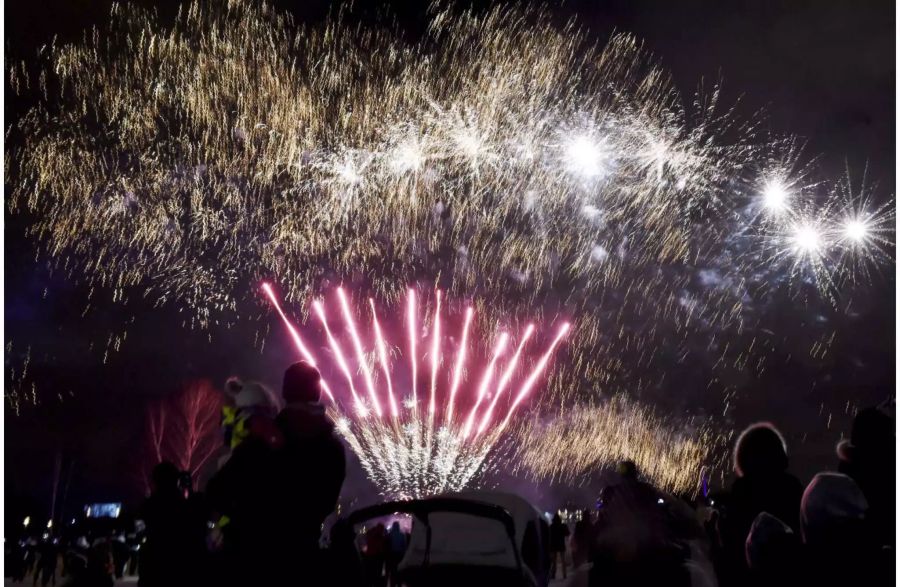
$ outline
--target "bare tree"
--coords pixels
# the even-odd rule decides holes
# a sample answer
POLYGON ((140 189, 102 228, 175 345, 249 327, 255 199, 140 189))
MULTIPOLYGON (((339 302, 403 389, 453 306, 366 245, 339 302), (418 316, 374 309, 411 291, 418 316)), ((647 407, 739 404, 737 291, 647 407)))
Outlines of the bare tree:
MULTIPOLYGON (((206 380, 191 381, 177 392, 151 403, 148 407, 146 425, 147 448, 152 465, 169 460, 181 470, 190 472, 195 485, 204 467, 223 445, 220 429, 220 416, 223 396, 206 380)), ((149 485, 145 475, 145 485, 149 485)))

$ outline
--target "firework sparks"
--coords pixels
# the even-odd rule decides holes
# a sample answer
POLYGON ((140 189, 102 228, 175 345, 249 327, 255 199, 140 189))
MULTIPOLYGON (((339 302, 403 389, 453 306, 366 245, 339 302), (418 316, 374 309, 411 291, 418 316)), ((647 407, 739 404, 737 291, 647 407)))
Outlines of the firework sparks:
POLYGON ((372 377, 359 336, 357 332, 354 318, 348 302, 344 293, 343 288, 338 288, 337 292, 343 312, 346 326, 349 333, 350 333, 357 356, 358 364, 363 374, 366 385, 369 393, 369 397, 378 417, 382 417, 382 408, 376 392, 372 377))
POLYGON ((562 340, 570 328, 570 323, 564 323, 548 349, 539 361, 523 385, 509 409, 499 428, 501 432, 506 428, 512 415, 515 410, 527 396, 537 381, 542 375, 556 347, 562 340))
POLYGON ((534 331, 534 324, 529 324, 521 340, 511 361, 510 361, 501 378, 489 408, 485 412, 477 431, 479 435, 484 432, 487 425, 490 421, 495 407, 510 381, 515 370, 518 365, 523 348, 534 331))
MULTIPOLYGON (((464 488, 474 482, 489 460, 497 457, 496 447, 513 415, 546 372, 549 361, 569 327, 568 323, 563 324, 522 384, 517 396, 510 401, 502 425, 483 434, 470 435, 473 422, 478 419, 487 426, 503 388, 515 378, 516 367, 528 341, 537 330, 533 324, 528 325, 513 358, 505 367, 501 380, 494 386, 493 376, 509 337, 506 331, 500 334, 476 393, 468 393, 466 360, 474 354, 469 347, 474 308, 467 307, 464 314, 462 332, 452 374, 440 369, 440 358, 445 341, 437 322, 440 310, 440 293, 435 291, 435 306, 431 336, 432 369, 429 377, 435 405, 440 401, 443 409, 430 410, 424 418, 413 404, 397 406, 392 399, 398 373, 392 372, 387 351, 389 345, 375 313, 374 300, 368 299, 372 312, 375 347, 385 379, 392 419, 366 417, 379 404, 378 391, 373 382, 368 406, 356 392, 353 370, 327 320, 324 301, 318 300, 312 303, 338 368, 344 374, 351 397, 348 411, 345 398, 337 397, 330 409, 336 423, 336 428, 359 458, 366 472, 387 496, 411 497, 464 488), (466 424, 454 422, 451 406, 457 400, 471 400, 473 406, 466 424), (489 396, 489 389, 493 390, 493 400, 488 410, 479 412, 483 400, 489 396), (449 390, 442 392, 449 382, 449 390)), ((367 358, 362 338, 357 329, 351 300, 341 287, 337 289, 337 295, 348 337, 356 350, 357 367, 366 381, 367 358)), ((295 341, 300 335, 280 309, 280 305, 271 287, 264 284, 263 289, 295 341)), ((407 321, 416 324, 415 293, 410 289, 407 304, 407 321)), ((415 370, 415 361, 410 361, 410 375, 415 370)))
POLYGON ((313 305, 325 331, 332 351, 339 366, 345 377, 354 400, 354 405, 358 414, 364 418, 369 412, 361 400, 356 390, 351 372, 340 346, 337 342, 329 327, 323 304, 317 300, 313 305))
POLYGON ((687 494, 696 493, 701 468, 717 461, 717 455, 726 440, 705 422, 689 422, 682 425, 620 395, 616 395, 602 405, 585 405, 566 410, 553 419, 536 417, 528 420, 518 429, 513 445, 517 447, 514 460, 515 470, 535 479, 569 483, 587 483, 599 469, 614 465, 617 461, 628 459, 636 463, 642 475, 656 486, 669 491, 687 494))
POLYGON ((774 178, 767 181, 762 194, 762 203, 767 212, 774 215, 779 215, 789 210, 790 202, 790 194, 787 188, 781 179, 774 178))
POLYGON ((457 353, 457 359, 454 371, 453 381, 451 386, 449 400, 447 408, 447 421, 452 424, 455 400, 458 389, 462 379, 468 343, 468 334, 470 325, 474 315, 474 311, 470 306, 466 311, 460 344, 457 353))
POLYGON ((803 196, 801 188, 788 189, 780 180, 770 179, 764 194, 764 207, 777 216, 774 222, 766 222, 759 229, 759 233, 769 249, 769 253, 764 259, 764 263, 775 268, 785 264, 789 267, 788 274, 795 278, 809 277, 823 295, 832 300, 836 299, 839 287, 844 280, 856 281, 860 275, 868 275, 869 267, 878 265, 878 261, 889 260, 890 236, 892 232, 893 211, 886 205, 877 208, 872 206, 869 192, 865 191, 865 177, 855 191, 848 172, 846 179, 835 187, 823 198, 803 196))
POLYGON ((393 389, 390 373, 391 372, 388 360, 386 345, 377 317, 374 300, 370 298, 369 300, 373 319, 373 327, 375 334, 378 353, 383 373, 387 385, 391 414, 395 419, 398 415, 398 411, 393 389))
MULTIPOLYGON (((25 216, 38 259, 122 303, 135 290, 158 304, 175 303, 191 314, 189 326, 205 328, 260 316, 251 284, 275 274, 287 301, 308 300, 333 274, 361 276, 353 288, 365 287, 387 302, 403 298, 403 285, 420 279, 440 284, 447 299, 479 292, 478 323, 551 314, 563 303, 579 323, 570 340, 564 380, 533 399, 548 406, 588 401, 604 386, 659 375, 661 350, 689 347, 690 337, 719 340, 748 328, 759 298, 747 284, 761 273, 759 290, 789 281, 813 282, 833 304, 839 284, 867 281, 873 269, 891 262, 893 203, 880 205, 812 180, 790 145, 766 140, 717 105, 718 88, 695 99, 680 96, 668 76, 630 35, 615 35, 601 48, 575 26, 561 28, 541 9, 501 7, 475 13, 435 3, 424 38, 411 44, 389 27, 356 26, 337 16, 316 27, 303 26, 264 3, 194 3, 166 24, 152 13, 116 4, 105 27, 77 43, 46 46, 37 71, 12 62, 6 75, 13 92, 44 91, 36 106, 10 125, 8 213, 25 216)), ((372 427, 352 441, 361 447, 390 420, 402 421, 408 443, 381 447, 397 463, 423 458, 419 438, 443 439, 436 395, 443 330, 436 310, 431 341, 422 340, 416 297, 410 293, 407 307, 409 386, 387 379, 386 390, 375 387, 373 372, 397 370, 373 313, 378 367, 363 367, 361 338, 345 357, 320 306, 313 305, 354 402, 353 431, 359 415, 373 410, 372 427), (423 388, 436 429, 414 418, 423 388), (347 364, 354 355, 360 364, 359 391, 347 364), (419 382, 419 359, 432 376, 419 382)), ((466 396, 466 371, 451 383, 445 420, 463 426, 466 443, 489 436, 499 401, 517 401, 506 364, 493 395, 466 396)), ((732 344, 715 369, 757 364, 747 355, 765 350, 732 344)), ((394 485, 411 485, 400 466, 391 473, 394 485)), ((301 356, 313 362, 303 340, 291 334, 301 356)), ((441 457, 434 466, 455 471, 452 459, 441 457)))
POLYGON ((433 417, 436 405, 437 380, 439 371, 442 351, 440 333, 440 321, 441 297, 439 289, 436 293, 436 303, 433 320, 433 329, 431 355, 431 388, 429 406, 429 416, 433 417))
POLYGON ((479 408, 487 393, 488 388, 491 382, 497 363, 501 356, 508 340, 508 334, 504 332, 500 336, 495 347, 490 363, 484 373, 476 395, 476 402, 473 406, 466 421, 463 431, 463 436, 467 438, 471 432, 473 424, 479 408))
MULTIPOLYGON (((269 283, 263 283, 262 288, 287 329, 302 358, 308 362, 311 366, 317 366, 315 359, 304 344, 298 332, 286 315, 283 310, 269 283)), ((322 388, 328 398, 334 403, 334 397, 326 381, 323 379, 321 383, 322 388)))

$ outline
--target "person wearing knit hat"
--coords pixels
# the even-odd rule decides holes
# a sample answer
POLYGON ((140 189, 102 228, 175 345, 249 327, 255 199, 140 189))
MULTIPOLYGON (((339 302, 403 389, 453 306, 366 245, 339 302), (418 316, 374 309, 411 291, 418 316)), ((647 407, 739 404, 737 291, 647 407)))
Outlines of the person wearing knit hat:
POLYGON ((851 478, 843 474, 831 472, 824 472, 816 475, 804 491, 801 503, 801 533, 805 544, 813 544, 829 542, 838 539, 845 539, 851 535, 854 528, 860 527, 866 516, 868 504, 861 490, 851 478))
MULTIPOLYGON (((280 434, 274 424, 274 419, 281 407, 281 402, 277 395, 262 384, 254 381, 243 381, 235 376, 226 380, 225 393, 232 401, 233 405, 225 405, 222 409, 222 427, 227 447, 232 450, 253 434, 274 447, 280 440, 280 434)), ((219 464, 221 468, 229 455, 225 455, 219 464)))
POLYGON ((745 551, 745 542, 754 520, 764 511, 784 522, 796 532, 799 528, 799 509, 803 488, 799 480, 787 472, 788 464, 786 444, 780 432, 770 422, 758 422, 746 428, 739 437, 734 447, 734 469, 736 476, 724 505, 718 524, 719 535, 723 546, 725 559, 723 584, 741 584, 749 573, 745 551))
POLYGON ((816 475, 804 491, 801 506, 801 532, 808 564, 805 578, 806 584, 825 585, 893 585, 893 555, 890 549, 882 549, 868 519, 869 508, 863 492, 850 477, 837 472, 824 472, 816 475))
POLYGON ((761 512, 755 519, 745 542, 746 559, 754 584, 765 585, 772 587, 797 585, 800 556, 800 541, 792 529, 779 519, 766 512, 761 512))
POLYGON ((842 440, 836 447, 839 460, 838 471, 852 478, 866 497, 874 525, 882 544, 893 546, 895 542, 896 483, 895 476, 895 435, 893 418, 880 408, 871 407, 860 410, 854 419, 849 439, 842 440))
POLYGON ((283 530, 274 540, 276 548, 284 552, 284 577, 291 578, 295 569, 290 565, 298 556, 308 562, 307 584, 327 584, 326 580, 318 581, 316 564, 321 527, 326 517, 335 510, 345 475, 346 459, 343 445, 336 435, 334 424, 320 401, 321 375, 316 367, 305 361, 299 361, 289 366, 284 374, 282 396, 286 405, 275 420, 286 441, 281 451, 282 475, 279 485, 272 493, 271 498, 279 502, 282 514, 283 530), (310 483, 311 474, 316 479, 310 483))

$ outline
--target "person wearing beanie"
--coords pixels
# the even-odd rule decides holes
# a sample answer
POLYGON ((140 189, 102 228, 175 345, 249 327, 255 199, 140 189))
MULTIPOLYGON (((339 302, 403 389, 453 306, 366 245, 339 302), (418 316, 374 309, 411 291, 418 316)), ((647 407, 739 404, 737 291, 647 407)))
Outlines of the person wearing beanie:
MULTIPOLYGON (((222 427, 227 448, 233 450, 251 435, 256 436, 275 447, 280 441, 280 433, 274 423, 274 419, 282 406, 279 397, 263 384, 252 381, 244 381, 232 376, 226 381, 225 392, 234 405, 224 405, 222 409, 222 427)), ((220 463, 220 469, 228 456, 227 454, 220 463)))
POLYGON ((837 472, 824 472, 816 475, 804 491, 801 504, 801 534, 804 546, 807 567, 805 579, 811 584, 822 585, 884 585, 893 584, 893 573, 891 567, 892 554, 889 549, 883 550, 872 532, 868 517, 869 507, 863 492, 850 477, 837 472))
POLYGON ((804 491, 801 503, 801 534, 806 545, 818 545, 847 540, 863 527, 868 508, 868 504, 861 490, 851 478, 840 473, 824 472, 816 475, 804 491))
POLYGON ((345 476, 346 459, 343 445, 336 435, 334 424, 319 401, 321 393, 321 376, 317 368, 303 360, 288 367, 284 375, 282 393, 285 406, 275 420, 284 438, 284 446, 281 452, 283 475, 274 497, 282 502, 283 526, 286 530, 281 537, 285 577, 289 576, 297 556, 303 557, 307 572, 312 573, 309 584, 315 584, 320 534, 325 518, 335 510, 345 476))
POLYGON ((281 527, 281 512, 277 504, 269 499, 273 487, 279 483, 282 475, 279 454, 285 440, 275 420, 282 405, 280 398, 263 384, 231 377, 226 383, 225 392, 231 401, 222 410, 222 426, 225 442, 230 451, 220 462, 219 470, 207 485, 206 496, 216 524, 211 536, 216 550, 220 550, 224 567, 216 570, 222 574, 211 579, 208 584, 243 585, 272 582, 277 578, 270 574, 273 567, 271 557, 267 551, 270 539, 281 527))
POLYGON ((750 570, 751 584, 769 587, 790 586, 798 584, 798 573, 800 566, 800 540, 793 530, 779 519, 766 512, 761 512, 755 519, 745 542, 745 553, 747 564, 750 570))
POLYGON ((780 432, 770 422, 759 422, 750 426, 739 436, 734 449, 734 469, 736 477, 724 506, 718 523, 719 537, 723 551, 725 580, 728 584, 747 585, 749 580, 745 548, 745 543, 753 522, 761 512, 766 512, 785 523, 796 533, 799 529, 799 510, 803 487, 799 481, 787 472, 788 462, 786 444, 780 432))
POLYGON ((870 515, 881 544, 893 547, 895 543, 896 482, 895 477, 895 435, 893 418, 879 408, 871 407, 859 411, 853 421, 850 438, 840 442, 837 447, 839 461, 838 471, 852 478, 860 488, 870 506, 870 515))

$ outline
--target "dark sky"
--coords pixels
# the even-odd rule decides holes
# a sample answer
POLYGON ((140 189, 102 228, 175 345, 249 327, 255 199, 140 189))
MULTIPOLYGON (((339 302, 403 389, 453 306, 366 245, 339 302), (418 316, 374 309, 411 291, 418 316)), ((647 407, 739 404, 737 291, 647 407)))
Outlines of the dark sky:
MULTIPOLYGON (((891 198, 895 183, 895 8, 892 0, 857 2, 830 0, 682 0, 677 2, 640 0, 573 0, 553 9, 562 21, 573 15, 602 43, 614 30, 634 33, 660 59, 684 94, 689 95, 701 80, 724 79, 724 104, 739 101, 738 111, 746 117, 765 109, 767 127, 778 133, 791 133, 807 139, 807 155, 818 155, 825 175, 837 178, 847 165, 858 174, 868 165, 869 176, 880 184, 879 199, 891 198)), ((75 508, 86 501, 119 498, 133 500, 136 496, 134 452, 139 440, 144 399, 170 391, 189 378, 205 377, 220 382, 234 371, 277 384, 279 368, 289 361, 288 349, 270 343, 262 354, 239 332, 217 333, 212 343, 201 333, 182 331, 177 309, 171 308, 136 317, 124 349, 101 364, 106 333, 121 323, 121 314, 96 312, 87 324, 78 318, 84 304, 78 287, 36 265, 22 236, 22 219, 7 217, 5 273, 5 342, 14 344, 6 365, 20 361, 24 345, 33 344, 30 368, 41 399, 39 407, 26 406, 18 416, 5 409, 5 458, 7 495, 29 495, 42 506, 48 502, 55 454, 60 453, 73 470, 68 507, 75 508)), ((801 419, 818 411, 818 396, 795 397, 827 388, 833 405, 843 397, 863 403, 880 400, 894 388, 894 282, 889 279, 876 281, 871 294, 857 304, 861 315, 841 325, 844 333, 823 365, 791 365, 757 383, 766 393, 744 393, 738 423, 768 416, 787 429, 799 474, 806 478, 831 462, 836 428, 848 422, 837 415, 831 430, 799 424, 784 413, 799 410, 801 419), (805 435, 819 441, 793 444, 805 435)), ((34 0, 6 3, 6 57, 25 58, 57 34, 60 41, 76 39, 86 27, 105 21, 111 3, 105 0, 34 0)), ((389 3, 400 24, 414 35, 425 24, 425 10, 418 1, 389 3)), ((320 1, 277 2, 303 20, 321 20, 331 3, 320 1)), ((375 3, 356 2, 363 19, 385 8, 375 3)), ((5 112, 7 128, 24 105, 7 100, 5 112)), ((177 2, 162 2, 163 13, 174 13, 177 2)))

